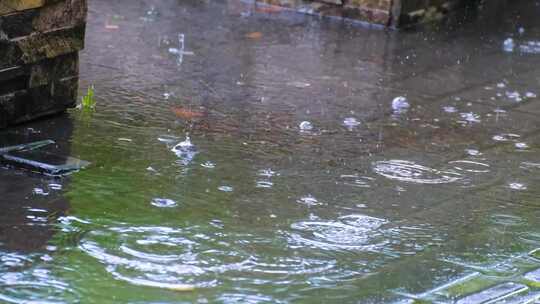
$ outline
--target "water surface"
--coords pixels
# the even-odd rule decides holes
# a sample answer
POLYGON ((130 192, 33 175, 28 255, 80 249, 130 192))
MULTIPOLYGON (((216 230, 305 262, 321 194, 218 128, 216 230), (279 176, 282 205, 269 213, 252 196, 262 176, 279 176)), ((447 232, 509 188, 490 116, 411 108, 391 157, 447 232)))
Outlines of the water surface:
POLYGON ((509 4, 503 12, 487 8, 468 20, 406 32, 390 32, 342 22, 264 9, 239 1, 117 1, 91 0, 86 46, 81 59, 81 94, 92 84, 95 88, 98 108, 93 112, 74 110, 64 117, 4 131, 5 144, 49 138, 57 140, 61 152, 92 162, 91 167, 64 178, 50 178, 5 168, 0 170, 3 215, 0 227, 0 300, 7 303, 346 303, 399 303, 420 299, 442 303, 482 303, 510 294, 534 300, 540 278, 534 271, 540 267, 540 231, 538 227, 540 155, 539 55, 532 51, 540 38, 535 1, 509 4), (499 21, 490 23, 490 15, 499 12, 499 21), (511 51, 505 41, 511 37, 515 46, 511 51))

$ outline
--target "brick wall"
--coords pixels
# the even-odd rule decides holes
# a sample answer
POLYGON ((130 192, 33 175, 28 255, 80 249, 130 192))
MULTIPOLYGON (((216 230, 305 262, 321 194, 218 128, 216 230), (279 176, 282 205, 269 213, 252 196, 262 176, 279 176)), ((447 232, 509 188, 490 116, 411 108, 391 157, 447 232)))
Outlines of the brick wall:
POLYGON ((306 13, 321 15, 333 16, 358 20, 370 23, 393 27, 402 27, 441 18, 460 4, 466 2, 472 2, 465 0, 256 0, 256 2, 262 2, 270 4, 288 7, 306 13))
POLYGON ((24 122, 35 118, 60 112, 75 105, 78 82, 78 51, 83 49, 86 14, 86 0, 0 0, 0 127, 24 122))

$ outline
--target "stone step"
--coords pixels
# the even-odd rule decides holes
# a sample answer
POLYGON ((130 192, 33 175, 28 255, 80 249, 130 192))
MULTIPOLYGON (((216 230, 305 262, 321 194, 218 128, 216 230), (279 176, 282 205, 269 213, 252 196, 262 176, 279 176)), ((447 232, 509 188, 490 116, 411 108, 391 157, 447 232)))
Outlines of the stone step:
POLYGON ((0 15, 0 37, 9 40, 37 33, 48 32, 56 29, 80 26, 85 24, 85 18, 87 11, 85 0, 72 0, 70 1, 60 1, 40 8, 36 8, 20 11, 5 15, 0 15))

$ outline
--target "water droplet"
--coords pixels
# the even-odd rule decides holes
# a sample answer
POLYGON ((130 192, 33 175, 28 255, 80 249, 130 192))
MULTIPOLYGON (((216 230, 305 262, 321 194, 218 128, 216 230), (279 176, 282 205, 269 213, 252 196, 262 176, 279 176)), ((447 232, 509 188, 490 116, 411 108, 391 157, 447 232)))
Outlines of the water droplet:
POLYGON ((161 198, 154 198, 151 203, 152 205, 157 207, 164 208, 176 207, 177 205, 177 204, 174 200, 161 198))
POLYGON ((300 130, 305 131, 309 131, 313 129, 313 126, 311 122, 307 121, 302 121, 299 125, 300 130))

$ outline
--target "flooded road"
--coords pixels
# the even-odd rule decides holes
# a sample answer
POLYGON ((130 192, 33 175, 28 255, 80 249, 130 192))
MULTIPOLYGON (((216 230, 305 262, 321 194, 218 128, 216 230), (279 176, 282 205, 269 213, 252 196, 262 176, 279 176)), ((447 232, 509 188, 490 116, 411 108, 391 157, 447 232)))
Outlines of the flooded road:
POLYGON ((536 17, 540 10, 536 0, 507 4, 503 11, 487 6, 469 19, 414 31, 394 32, 296 14, 237 1, 120 1, 90 0, 86 49, 81 55, 81 97, 89 86, 95 86, 96 111, 74 110, 64 116, 2 132, 3 145, 53 138, 64 153, 92 162, 91 167, 63 178, 44 177, 6 168, 0 169, 3 218, 0 228, 0 301, 7 303, 411 303, 415 300, 438 303, 533 303, 540 295, 540 118, 540 22, 536 17))

